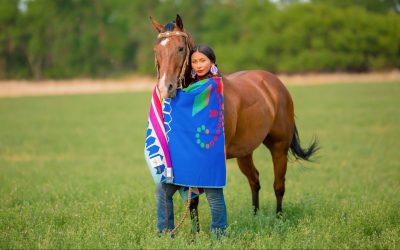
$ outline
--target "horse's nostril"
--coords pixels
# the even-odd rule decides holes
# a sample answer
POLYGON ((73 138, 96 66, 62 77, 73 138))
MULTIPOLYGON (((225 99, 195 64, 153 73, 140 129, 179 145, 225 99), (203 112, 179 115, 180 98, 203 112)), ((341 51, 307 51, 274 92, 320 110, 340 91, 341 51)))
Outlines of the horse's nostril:
POLYGON ((171 83, 168 88, 169 91, 171 91, 173 87, 173 85, 171 83))

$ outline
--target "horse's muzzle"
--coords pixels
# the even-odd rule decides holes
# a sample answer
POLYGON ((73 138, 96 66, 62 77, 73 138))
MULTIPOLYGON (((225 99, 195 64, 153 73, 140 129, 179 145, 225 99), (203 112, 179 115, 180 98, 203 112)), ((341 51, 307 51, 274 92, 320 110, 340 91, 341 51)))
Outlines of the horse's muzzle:
POLYGON ((171 99, 175 97, 176 95, 176 88, 175 88, 171 85, 173 87, 163 88, 159 88, 160 96, 163 99, 171 98, 171 99))
POLYGON ((167 98, 174 98, 176 95, 176 87, 173 86, 173 84, 169 84, 168 89, 168 93, 167 97, 168 96, 167 98))
POLYGON ((169 91, 168 92, 167 98, 171 98, 171 99, 175 98, 176 94, 176 89, 169 91))

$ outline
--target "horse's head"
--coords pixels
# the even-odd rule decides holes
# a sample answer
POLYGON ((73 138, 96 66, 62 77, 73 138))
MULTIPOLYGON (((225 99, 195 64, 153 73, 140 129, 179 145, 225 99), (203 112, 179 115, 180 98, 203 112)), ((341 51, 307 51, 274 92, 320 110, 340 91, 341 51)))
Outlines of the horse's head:
POLYGON ((152 25, 159 33, 155 46, 154 45, 155 61, 157 70, 158 86, 159 91, 162 98, 174 98, 179 84, 185 81, 185 77, 188 73, 190 50, 193 46, 190 36, 184 31, 182 19, 177 15, 176 20, 167 24, 164 26, 159 23, 150 17, 152 25))

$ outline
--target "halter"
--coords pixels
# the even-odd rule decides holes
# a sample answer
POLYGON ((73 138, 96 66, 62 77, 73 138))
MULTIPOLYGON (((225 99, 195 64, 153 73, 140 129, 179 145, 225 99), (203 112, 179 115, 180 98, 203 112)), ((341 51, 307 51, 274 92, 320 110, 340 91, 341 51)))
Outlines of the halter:
MULTIPOLYGON (((185 82, 185 73, 189 60, 190 50, 189 46, 188 37, 187 33, 179 31, 167 31, 158 34, 157 39, 166 38, 173 36, 182 36, 185 38, 186 50, 186 54, 185 59, 182 66, 178 79, 178 88, 182 88, 182 86, 185 82)), ((159 77, 159 68, 158 63, 156 58, 155 57, 155 62, 157 71, 158 79, 159 77)))

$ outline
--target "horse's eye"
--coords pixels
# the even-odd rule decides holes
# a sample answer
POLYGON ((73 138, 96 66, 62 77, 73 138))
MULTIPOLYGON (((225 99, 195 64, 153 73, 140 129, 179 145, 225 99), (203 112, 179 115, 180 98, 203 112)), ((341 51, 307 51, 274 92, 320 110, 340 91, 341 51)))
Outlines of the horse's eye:
POLYGON ((184 47, 179 47, 178 50, 178 52, 183 52, 184 51, 184 47))

